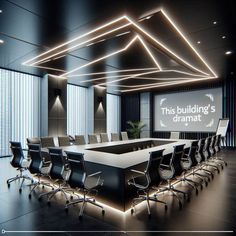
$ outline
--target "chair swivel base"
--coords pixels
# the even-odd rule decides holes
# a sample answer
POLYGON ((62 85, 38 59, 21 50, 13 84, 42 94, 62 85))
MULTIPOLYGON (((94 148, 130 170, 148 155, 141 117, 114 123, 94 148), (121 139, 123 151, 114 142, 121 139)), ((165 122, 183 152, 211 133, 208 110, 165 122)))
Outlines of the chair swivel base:
POLYGON ((89 198, 85 197, 84 198, 80 198, 67 203, 65 207, 65 210, 68 211, 68 209, 71 205, 75 205, 81 203, 82 205, 79 212, 79 218, 82 219, 83 214, 85 207, 86 204, 89 203, 102 209, 102 213, 103 215, 105 214, 105 210, 104 210, 103 206, 100 205, 95 202, 97 201, 93 198, 89 198))
POLYGON ((152 197, 144 195, 140 195, 139 197, 133 199, 131 211, 131 214, 133 214, 134 210, 134 208, 137 204, 141 202, 146 201, 147 205, 148 213, 149 217, 151 214, 149 201, 151 201, 161 203, 165 205, 165 210, 169 209, 168 208, 168 206, 166 202, 159 200, 158 200, 156 195, 155 195, 152 197))
POLYGON ((31 198, 31 195, 32 193, 37 187, 42 186, 43 189, 45 187, 43 186, 52 187, 50 184, 51 183, 40 182, 42 181, 38 181, 35 183, 33 183, 27 186, 31 187, 33 186, 33 188, 31 188, 30 192, 29 193, 28 197, 31 198))
POLYGON ((59 186, 61 187, 52 190, 46 193, 43 193, 39 195, 38 199, 39 201, 45 196, 47 196, 47 201, 49 205, 50 203, 50 201, 52 198, 53 197, 59 192, 62 192, 66 200, 66 203, 69 203, 69 200, 67 195, 66 192, 71 190, 70 188, 62 186, 59 186))
POLYGON ((179 208, 182 208, 182 203, 179 197, 176 193, 180 193, 183 194, 185 200, 187 195, 188 197, 188 194, 186 192, 179 190, 175 188, 174 187, 170 182, 170 180, 166 180, 168 181, 168 186, 166 187, 162 187, 158 190, 158 194, 162 192, 169 191, 173 194, 172 195, 176 197, 179 203, 179 208))
POLYGON ((181 178, 179 178, 179 180, 184 182, 194 189, 196 192, 197 195, 198 193, 198 188, 197 190, 198 186, 202 186, 202 184, 198 182, 188 178, 187 179, 185 175, 181 178))
POLYGON ((22 172, 22 170, 20 174, 15 176, 15 177, 8 179, 7 182, 8 187, 10 187, 10 183, 14 181, 22 179, 22 181, 20 185, 19 192, 23 191, 22 190, 22 187, 24 183, 25 180, 30 180, 32 183, 33 179, 34 178, 32 178, 27 175, 23 175, 22 172))

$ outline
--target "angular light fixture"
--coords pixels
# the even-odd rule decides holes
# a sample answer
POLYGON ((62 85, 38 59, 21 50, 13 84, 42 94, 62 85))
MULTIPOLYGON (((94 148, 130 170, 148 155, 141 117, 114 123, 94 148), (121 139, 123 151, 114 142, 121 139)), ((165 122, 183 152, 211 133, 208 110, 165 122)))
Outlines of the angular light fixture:
MULTIPOLYGON (((170 58, 191 71, 193 72, 188 74, 193 77, 189 79, 191 82, 208 79, 217 78, 217 75, 190 42, 184 35, 165 11, 162 9, 159 11, 165 18, 170 25, 183 40, 189 48, 193 52, 204 67, 204 70, 201 69, 190 63, 173 51, 162 42, 148 32, 137 23, 136 23, 129 17, 125 15, 111 21, 73 39, 59 45, 35 57, 23 62, 23 64, 29 66, 45 68, 57 71, 63 71, 60 77, 79 77, 85 75, 104 75, 101 77, 90 79, 91 82, 108 78, 107 74, 116 72, 101 72, 85 74, 79 73, 75 73, 86 67, 91 66, 112 56, 120 54, 129 49, 129 48, 134 42, 139 41, 147 54, 152 60, 156 67, 150 70, 147 68, 136 68, 137 72, 133 69, 134 74, 130 74, 128 70, 118 70, 117 73, 129 73, 115 76, 120 79, 98 84, 101 86, 105 85, 107 86, 112 83, 146 75, 161 72, 166 72, 171 70, 164 70, 154 55, 153 55, 146 42, 147 41, 158 50, 167 54, 170 58), (135 37, 124 47, 95 59, 86 64, 80 66, 69 71, 65 71, 55 68, 45 67, 40 65, 48 60, 56 60, 67 53, 79 48, 87 46, 88 47, 99 42, 105 41, 107 36, 114 38, 131 32, 127 28, 132 26, 132 32, 136 32, 135 37), (143 73, 138 73, 139 70, 143 71, 143 73), (121 29, 124 31, 120 33, 121 29)), ((164 82, 160 85, 170 85, 169 82, 164 82)), ((178 71, 183 74, 188 72, 185 71, 178 71)), ((183 78, 182 83, 188 80, 183 78)), ((148 19, 154 15, 143 18, 148 19)), ((200 44, 202 42, 199 41, 196 43, 200 44)), ((154 82, 154 86, 158 86, 154 82)), ((137 89, 139 88, 137 84, 137 89)), ((175 78, 179 79, 180 77, 175 78)))

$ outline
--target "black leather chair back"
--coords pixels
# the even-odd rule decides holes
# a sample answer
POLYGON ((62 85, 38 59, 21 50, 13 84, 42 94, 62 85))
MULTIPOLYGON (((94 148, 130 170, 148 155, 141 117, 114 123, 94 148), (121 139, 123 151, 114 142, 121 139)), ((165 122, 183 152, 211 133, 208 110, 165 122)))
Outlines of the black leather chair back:
POLYGON ((10 141, 10 148, 13 156, 11 161, 11 165, 15 168, 20 168, 21 166, 22 160, 23 162, 24 157, 21 144, 22 143, 18 142, 10 141))
POLYGON ((183 145, 178 145, 174 146, 174 150, 172 156, 170 164, 172 165, 175 171, 175 172, 174 176, 178 176, 182 174, 183 170, 181 163, 181 160, 184 154, 184 148, 185 144, 181 144, 183 145))
POLYGON ((74 144, 77 145, 85 145, 86 144, 84 135, 75 135, 75 140, 74 144))
POLYGON ((198 142, 200 141, 196 140, 198 141, 193 141, 191 144, 188 155, 191 160, 192 164, 192 166, 196 166, 198 163, 196 158, 198 147, 198 142))
POLYGON ((203 149, 203 153, 206 161, 209 157, 210 159, 211 154, 210 151, 211 137, 207 137, 205 140, 205 144, 203 149))
POLYGON ((215 135, 213 136, 212 137, 210 143, 210 149, 211 155, 214 155, 216 153, 215 148, 217 136, 215 135))
POLYGON ((39 144, 28 144, 29 151, 29 155, 31 159, 31 160, 28 170, 33 174, 40 174, 41 172, 41 168, 43 164, 43 162, 41 154, 41 145, 39 144))
POLYGON ((80 153, 68 152, 66 152, 70 168, 71 171, 70 176, 68 180, 69 185, 73 188, 84 188, 84 184, 86 177, 86 172, 84 160, 84 154, 80 153))
POLYGON ((159 172, 161 162, 162 162, 163 157, 163 153, 164 149, 161 150, 150 152, 150 157, 147 166, 146 171, 145 171, 149 177, 151 186, 152 185, 158 185, 160 183, 161 179, 159 172))
POLYGON ((63 179, 63 175, 65 167, 65 164, 66 160, 64 156, 63 157, 62 149, 58 148, 49 148, 49 154, 51 159, 52 167, 51 165, 50 177, 53 179, 63 179))
POLYGON ((205 159, 204 153, 205 139, 200 139, 198 145, 198 158, 200 158, 200 162, 204 161, 205 159))
POLYGON ((221 135, 219 134, 220 135, 216 135, 216 140, 215 147, 215 151, 218 152, 221 150, 221 135))

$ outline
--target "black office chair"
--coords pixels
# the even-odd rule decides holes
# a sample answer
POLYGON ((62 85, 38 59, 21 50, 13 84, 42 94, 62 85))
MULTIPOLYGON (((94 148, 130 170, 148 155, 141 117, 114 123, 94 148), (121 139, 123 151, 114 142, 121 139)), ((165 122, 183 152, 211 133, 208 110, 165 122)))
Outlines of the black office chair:
POLYGON ((178 145, 174 146, 174 152, 164 156, 162 163, 160 165, 160 175, 163 180, 167 181, 168 185, 167 187, 161 187, 158 192, 171 191, 171 192, 177 199, 179 203, 179 208, 182 208, 182 204, 181 200, 177 194, 176 193, 184 194, 183 195, 185 199, 188 195, 187 193, 182 191, 175 188, 173 184, 171 184, 171 179, 176 178, 174 177, 179 176, 182 174, 183 170, 181 165, 181 161, 184 155, 184 148, 185 144, 181 144, 183 145, 178 145))
POLYGON ((220 150, 220 144, 219 140, 221 136, 219 135, 216 135, 212 136, 212 138, 210 148, 211 156, 209 160, 211 161, 223 170, 225 165, 226 165, 226 163, 223 159, 218 157, 218 155, 217 155, 220 150))
POLYGON ((201 180, 201 184, 200 186, 202 190, 203 188, 202 182, 203 183, 205 182, 206 187, 208 184, 207 180, 211 181, 210 180, 209 174, 210 176, 211 174, 212 173, 208 170, 205 171, 203 165, 204 160, 202 158, 203 154, 201 156, 200 153, 203 153, 203 150, 205 143, 205 139, 201 139, 197 141, 197 146, 198 146, 196 151, 195 158, 194 156, 195 160, 193 163, 191 170, 191 175, 195 176, 201 180), (199 171, 201 171, 204 173, 199 173, 199 171), (197 163, 196 164, 196 165, 193 164, 197 163))
POLYGON ((223 163, 226 167, 227 166, 227 162, 221 157, 218 156, 218 154, 221 150, 221 135, 219 134, 220 135, 216 135, 216 140, 214 150, 215 148, 215 156, 214 160, 216 160, 223 163))
POLYGON ((196 156, 198 147, 198 140, 196 141, 192 141, 190 147, 185 149, 184 151, 184 155, 182 159, 181 160, 181 164, 183 171, 184 169, 183 175, 180 179, 180 180, 185 182, 189 185, 194 189, 195 189, 196 193, 197 194, 198 194, 198 190, 197 188, 202 184, 198 182, 193 180, 186 177, 186 173, 192 169, 190 168, 194 168, 197 164, 196 156))
MULTIPOLYGON (((207 166, 205 165, 206 161, 205 154, 204 154, 206 147, 206 143, 208 142, 207 140, 203 138, 204 139, 200 139, 199 144, 198 155, 197 160, 199 164, 198 165, 198 170, 199 170, 203 171, 206 175, 203 175, 199 173, 197 174, 200 178, 200 176, 205 177, 207 176, 208 181, 210 182, 210 176, 211 176, 213 180, 214 176, 214 172, 213 172, 208 169, 206 169, 207 166)), ((208 182, 205 182, 206 186, 208 185, 208 182)))
MULTIPOLYGON (((219 166, 218 168, 217 164, 212 163, 210 157, 211 159, 211 155, 212 155, 210 150, 210 146, 212 141, 211 142, 212 138, 211 137, 207 137, 205 141, 205 145, 204 147, 203 154, 205 158, 205 161, 204 166, 209 167, 211 167, 213 170, 218 172, 219 173, 220 173, 219 166)), ((214 178, 213 174, 212 176, 212 178, 214 178)), ((214 172, 212 172, 213 173, 214 175, 214 172)))
POLYGON ((119 133, 111 133, 111 141, 120 141, 120 138, 119 133))
POLYGON ((94 144, 98 143, 97 135, 95 134, 89 134, 88 136, 89 144, 94 144))
POLYGON ((68 207, 76 204, 81 203, 82 205, 80 209, 79 216, 80 220, 82 217, 85 206, 86 203, 90 203, 102 209, 102 214, 106 213, 105 212, 102 206, 96 203, 95 198, 89 197, 86 196, 89 195, 93 193, 97 194, 98 191, 97 188, 103 185, 103 181, 100 176, 101 172, 101 171, 88 175, 86 171, 84 160, 84 154, 71 152, 66 152, 70 169, 71 172, 68 181, 68 183, 72 189, 78 190, 82 191, 83 197, 78 199, 73 200, 69 203, 67 203, 65 209, 68 210, 68 207))
POLYGON ((139 202, 146 201, 147 203, 148 215, 151 216, 149 200, 150 201, 152 201, 161 203, 165 205, 165 209, 167 210, 167 204, 163 201, 161 201, 157 199, 157 195, 153 196, 150 196, 150 190, 155 190, 161 182, 161 178, 159 172, 160 165, 163 157, 163 153, 164 149, 162 150, 161 150, 150 152, 150 155, 149 160, 146 167, 144 171, 140 171, 132 169, 131 170, 134 174, 138 174, 138 176, 134 177, 133 175, 132 178, 128 182, 129 185, 134 185, 137 189, 138 197, 133 199, 131 213, 133 213, 135 205, 139 202))
POLYGON ((55 194, 59 192, 62 192, 66 200, 66 203, 70 202, 69 201, 66 192, 70 191, 70 189, 67 185, 67 179, 70 171, 67 164, 66 163, 66 159, 64 155, 63 157, 62 149, 58 148, 49 148, 49 152, 51 159, 51 167, 50 172, 49 174, 52 180, 54 180, 54 184, 57 183, 58 183, 58 187, 49 192, 41 194, 38 199, 41 200, 43 196, 47 196, 47 201, 49 205, 50 203, 50 201, 55 194))
POLYGON ((107 142, 109 142, 108 134, 106 133, 102 133, 101 132, 100 137, 102 143, 107 142))
POLYGON ((75 135, 75 140, 74 144, 77 145, 85 145, 86 144, 84 135, 75 135))
POLYGON ((26 179, 32 181, 34 180, 27 175, 23 173, 26 171, 29 165, 29 160, 25 158, 23 152, 22 147, 20 142, 18 142, 10 141, 10 147, 12 154, 12 159, 10 163, 11 165, 19 171, 20 171, 20 174, 19 174, 14 177, 7 180, 8 187, 10 187, 10 183, 14 181, 22 179, 22 181, 19 190, 20 194, 22 191, 22 187, 26 179))
POLYGON ((70 137, 68 136, 58 136, 58 143, 60 147, 63 146, 70 146, 71 145, 70 141, 70 137))
POLYGON ((46 162, 41 153, 41 145, 39 144, 28 144, 29 154, 31 160, 30 164, 28 168, 31 174, 33 174, 37 179, 37 181, 30 185, 32 187, 29 194, 29 198, 31 198, 31 195, 35 188, 41 185, 43 189, 45 185, 50 187, 52 186, 48 183, 41 181, 41 178, 44 177, 49 177, 49 174, 51 166, 51 162, 47 161, 46 162))

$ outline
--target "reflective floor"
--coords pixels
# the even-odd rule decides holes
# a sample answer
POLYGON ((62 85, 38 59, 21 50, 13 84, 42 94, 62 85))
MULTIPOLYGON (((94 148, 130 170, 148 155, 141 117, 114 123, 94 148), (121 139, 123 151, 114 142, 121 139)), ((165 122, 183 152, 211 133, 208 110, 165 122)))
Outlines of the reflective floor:
POLYGON ((191 193, 191 198, 189 202, 183 199, 184 204, 182 210, 179 209, 177 201, 171 196, 166 193, 160 197, 160 200, 164 200, 168 202, 169 209, 166 212, 162 204, 155 203, 151 203, 151 209, 152 215, 149 219, 145 203, 141 204, 136 207, 133 216, 129 211, 124 213, 105 206, 106 214, 103 216, 100 209, 90 205, 86 206, 83 220, 78 220, 79 206, 72 206, 67 214, 64 209, 65 202, 60 193, 51 201, 51 205, 48 206, 46 200, 39 202, 37 198, 38 194, 48 190, 47 189, 37 188, 31 199, 28 199, 29 187, 25 186, 21 194, 18 192, 19 183, 17 182, 11 184, 10 188, 7 188, 6 179, 16 175, 16 171, 11 167, 9 158, 0 159, 0 229, 3 234, 6 229, 5 235, 20 235, 14 232, 8 231, 45 231, 36 233, 32 232, 23 232, 21 235, 105 235, 197 235, 233 235, 233 232, 200 232, 196 233, 192 232, 178 232, 181 231, 236 231, 236 150, 225 150, 220 153, 228 161, 228 166, 223 169, 219 175, 216 171, 214 179, 210 181, 207 187, 204 185, 203 190, 200 190, 198 195, 189 187, 183 183, 178 186, 180 189, 185 190, 191 193), (50 230, 50 234, 46 232, 50 230))

